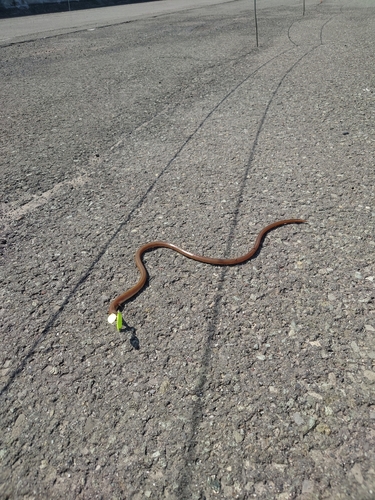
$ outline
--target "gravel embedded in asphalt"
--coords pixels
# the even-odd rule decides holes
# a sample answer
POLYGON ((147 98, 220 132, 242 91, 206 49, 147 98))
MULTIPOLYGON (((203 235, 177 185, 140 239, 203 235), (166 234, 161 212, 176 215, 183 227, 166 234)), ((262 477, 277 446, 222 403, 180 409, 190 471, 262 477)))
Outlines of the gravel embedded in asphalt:
POLYGON ((1 83, 4 102, 0 145, 2 153, 3 255, 1 382, 1 498, 203 499, 221 498, 298 499, 375 499, 375 437, 374 424, 375 354, 374 119, 375 91, 373 37, 375 22, 374 8, 351 8, 332 1, 310 6, 303 18, 297 6, 263 9, 259 18, 260 48, 255 49, 254 23, 249 2, 242 1, 1 47, 1 83), (247 253, 263 226, 283 218, 306 218, 308 224, 280 227, 268 234, 257 257, 240 266, 219 268, 191 261, 168 250, 158 249, 144 256, 150 279, 145 290, 124 306, 126 327, 120 333, 106 322, 109 301, 138 281, 133 255, 139 246, 153 240, 166 240, 192 252, 214 257, 234 257, 247 253))

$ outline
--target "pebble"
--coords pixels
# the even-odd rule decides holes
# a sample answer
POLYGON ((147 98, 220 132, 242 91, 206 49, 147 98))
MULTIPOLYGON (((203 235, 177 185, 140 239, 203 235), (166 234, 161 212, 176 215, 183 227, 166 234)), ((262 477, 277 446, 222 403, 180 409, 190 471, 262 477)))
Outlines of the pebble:
POLYGON ((89 433, 96 427, 96 423, 94 419, 92 417, 88 417, 85 424, 84 429, 85 433, 89 433))
POLYGON ((375 372, 374 372, 370 370, 364 370, 363 374, 371 383, 375 382, 375 372))
POLYGON ((295 321, 292 321, 290 325, 289 337, 293 337, 296 333, 296 325, 295 321))
POLYGON ((162 394, 166 393, 168 390, 170 386, 170 384, 169 380, 165 379, 161 384, 159 388, 159 392, 162 394))
POLYGON ((325 415, 329 416, 333 415, 333 409, 331 407, 327 406, 325 406, 325 415))
POLYGON ((309 392, 308 395, 315 399, 320 400, 320 401, 324 399, 323 398, 320 394, 313 392, 309 392))
POLYGON ((234 431, 233 437, 234 435, 234 439, 238 445, 240 443, 244 440, 244 433, 240 431, 234 431))
POLYGON ((336 377, 335 373, 331 372, 328 375, 328 380, 331 386, 336 386, 336 377))
POLYGON ((331 429, 328 425, 323 423, 319 423, 316 427, 316 431, 322 434, 326 434, 327 435, 331 434, 331 429))
POLYGON ((208 479, 208 483, 210 487, 213 491, 215 494, 219 493, 221 488, 221 484, 219 480, 216 479, 216 476, 213 476, 208 479))
POLYGON ((361 470, 359 464, 355 464, 351 470, 350 472, 354 477, 358 483, 362 485, 364 481, 361 470))
POLYGON ((305 421, 304 420, 300 414, 301 413, 297 413, 299 412, 293 414, 293 419, 295 423, 299 426, 303 424, 304 424, 305 421))
POLYGON ((304 427, 303 431, 303 435, 305 435, 310 431, 314 429, 316 425, 316 419, 312 417, 309 417, 307 425, 304 427))
POLYGON ((48 465, 48 461, 46 460, 41 460, 40 466, 38 467, 42 470, 45 469, 48 465))
POLYGON ((309 341, 309 344, 316 347, 321 347, 321 343, 318 341, 309 341))
POLYGON ((352 341, 351 343, 351 347, 354 352, 359 353, 359 348, 355 341, 352 341))
POLYGON ((20 414, 17 418, 12 430, 12 438, 16 438, 19 437, 23 430, 25 426, 26 422, 26 418, 24 414, 20 414))
POLYGON ((306 480, 303 481, 302 486, 302 494, 305 494, 312 493, 314 489, 314 482, 306 479, 306 480))

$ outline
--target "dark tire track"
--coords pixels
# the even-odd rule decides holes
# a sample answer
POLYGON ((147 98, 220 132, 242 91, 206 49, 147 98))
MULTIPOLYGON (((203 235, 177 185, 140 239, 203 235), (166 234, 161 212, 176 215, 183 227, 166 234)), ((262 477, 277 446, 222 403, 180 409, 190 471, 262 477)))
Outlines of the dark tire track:
MULTIPOLYGON (((232 245, 238 221, 239 210, 243 200, 243 195, 256 151, 258 144, 260 134, 264 126, 270 106, 271 106, 279 90, 282 86, 285 80, 299 64, 303 60, 317 49, 321 45, 318 45, 304 53, 297 61, 292 64, 281 79, 268 102, 258 127, 255 139, 252 146, 249 158, 244 174, 238 198, 233 221, 229 233, 225 255, 229 255, 232 245)), ((199 383, 195 389, 195 394, 200 394, 204 393, 209 371, 212 347, 212 343, 216 333, 218 323, 221 313, 222 290, 228 270, 227 268, 222 268, 220 275, 218 289, 215 299, 215 304, 213 308, 213 318, 210 323, 207 330, 207 339, 205 349, 202 358, 201 370, 199 378, 199 383)), ((195 459, 194 454, 194 437, 196 433, 203 416, 202 408, 198 401, 195 407, 192 417, 193 424, 190 439, 189 451, 186 458, 184 467, 180 482, 179 493, 179 498, 189 498, 189 493, 188 488, 191 483, 191 468, 188 467, 188 463, 194 463, 195 459)))

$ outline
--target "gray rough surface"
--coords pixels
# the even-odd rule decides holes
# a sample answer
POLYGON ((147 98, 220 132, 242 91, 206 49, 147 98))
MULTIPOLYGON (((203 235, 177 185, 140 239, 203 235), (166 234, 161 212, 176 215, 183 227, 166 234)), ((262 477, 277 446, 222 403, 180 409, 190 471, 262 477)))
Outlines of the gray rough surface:
POLYGON ((4 269, 2 301, 0 492, 1 499, 214 499, 375 499, 375 325, 374 148, 375 144, 374 9, 340 7, 338 1, 311 6, 303 19, 297 7, 265 8, 259 21, 261 48, 254 48, 252 11, 244 0, 229 4, 1 48, 2 128, 0 134, 5 235, 2 240, 4 269), (163 249, 146 255, 150 286, 124 307, 125 321, 134 329, 141 348, 136 351, 129 342, 130 330, 119 333, 106 323, 108 301, 137 281, 132 255, 140 244, 162 238, 192 251, 216 257, 242 255, 252 244, 258 231, 273 220, 303 216, 309 225, 280 227, 268 235, 257 258, 241 266, 223 269, 200 264, 163 249))

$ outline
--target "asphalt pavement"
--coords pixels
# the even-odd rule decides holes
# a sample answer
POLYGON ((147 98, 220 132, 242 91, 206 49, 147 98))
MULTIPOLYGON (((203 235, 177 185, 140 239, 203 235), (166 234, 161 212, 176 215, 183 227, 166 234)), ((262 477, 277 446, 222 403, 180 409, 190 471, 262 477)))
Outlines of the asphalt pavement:
POLYGON ((282 500, 345 499, 371 500, 375 498, 375 202, 374 148, 375 144, 375 9, 366 2, 308 1, 304 17, 301 2, 274 2, 259 9, 259 49, 255 43, 254 15, 250 1, 237 0, 196 7, 107 22, 87 21, 95 12, 73 26, 55 15, 23 19, 22 33, 15 28, 0 48, 1 119, 2 273, 0 385, 0 499, 271 499, 282 500), (278 227, 269 233, 254 258, 240 266, 220 267, 198 263, 164 248, 144 255, 150 277, 144 290, 123 306, 124 326, 120 332, 106 321, 109 302, 139 280, 133 257, 140 245, 160 239, 205 256, 229 258, 247 254, 261 229, 276 220, 302 218, 308 223, 278 227))

